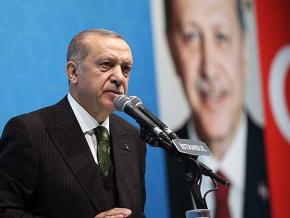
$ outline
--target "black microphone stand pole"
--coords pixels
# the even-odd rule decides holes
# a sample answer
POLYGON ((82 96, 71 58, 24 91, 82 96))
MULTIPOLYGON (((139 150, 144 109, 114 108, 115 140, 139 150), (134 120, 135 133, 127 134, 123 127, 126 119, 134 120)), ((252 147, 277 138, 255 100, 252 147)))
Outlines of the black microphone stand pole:
MULTIPOLYGON (((141 132, 141 137, 145 142, 154 147, 160 147, 167 151, 175 156, 178 160, 183 162, 185 171, 185 176, 190 189, 191 194, 194 200, 195 205, 196 209, 208 209, 205 197, 203 198, 200 190, 200 186, 202 175, 208 176, 214 181, 218 182, 224 186, 228 186, 229 182, 222 177, 214 173, 211 169, 201 162, 197 161, 197 156, 189 155, 190 154, 179 153, 174 146, 170 143, 160 138, 156 138, 151 132, 140 126, 141 132)), ((209 191, 216 190, 214 189, 209 191)))
POLYGON ((147 143, 154 147, 160 147, 167 151, 168 152, 172 153, 177 156, 180 161, 182 161, 185 165, 185 171, 186 179, 190 188, 191 194, 194 200, 196 208, 199 209, 207 209, 207 205, 205 199, 202 197, 199 185, 200 179, 201 181, 202 172, 201 168, 197 160, 192 156, 184 154, 178 153, 173 147, 173 146, 161 139, 157 139, 148 131, 146 131, 146 129, 141 127, 141 136, 145 141, 147 143))
POLYGON ((195 205, 196 209, 208 209, 207 204, 205 200, 202 196, 200 189, 200 184, 202 175, 200 166, 196 159, 195 159, 192 157, 184 157, 186 158, 182 158, 182 160, 185 165, 185 174, 188 185, 189 185, 191 194, 194 200, 195 205))

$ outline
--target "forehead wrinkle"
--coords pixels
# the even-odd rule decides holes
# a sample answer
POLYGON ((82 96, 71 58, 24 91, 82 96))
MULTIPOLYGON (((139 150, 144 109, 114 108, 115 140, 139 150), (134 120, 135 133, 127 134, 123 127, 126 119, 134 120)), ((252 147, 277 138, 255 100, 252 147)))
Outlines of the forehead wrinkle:
POLYGON ((130 52, 128 51, 125 52, 121 50, 116 50, 108 48, 103 48, 95 52, 91 51, 93 52, 92 57, 99 59, 108 59, 122 61, 120 62, 125 63, 132 64, 133 62, 132 57, 130 52))
POLYGON ((131 51, 128 45, 125 41, 121 39, 111 38, 104 38, 109 40, 103 40, 97 39, 101 37, 97 36, 98 38, 92 39, 86 39, 85 42, 90 49, 89 55, 92 57, 97 58, 103 58, 101 57, 106 56, 109 58, 118 59, 122 59, 126 58, 127 60, 126 61, 130 63, 131 63, 133 58, 132 55, 131 51), (113 41, 110 41, 114 43, 109 42, 110 39, 115 40, 121 40, 122 42, 123 43, 118 42, 118 44, 113 41))

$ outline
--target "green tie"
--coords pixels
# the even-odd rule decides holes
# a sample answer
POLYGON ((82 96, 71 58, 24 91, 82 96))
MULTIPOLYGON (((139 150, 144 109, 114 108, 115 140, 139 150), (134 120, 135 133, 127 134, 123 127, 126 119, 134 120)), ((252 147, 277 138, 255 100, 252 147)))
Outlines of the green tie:
POLYGON ((99 127, 95 128, 95 132, 97 139, 97 155, 99 166, 104 175, 107 176, 109 172, 111 163, 110 158, 110 145, 109 134, 108 130, 105 127, 101 126, 97 126, 99 127))

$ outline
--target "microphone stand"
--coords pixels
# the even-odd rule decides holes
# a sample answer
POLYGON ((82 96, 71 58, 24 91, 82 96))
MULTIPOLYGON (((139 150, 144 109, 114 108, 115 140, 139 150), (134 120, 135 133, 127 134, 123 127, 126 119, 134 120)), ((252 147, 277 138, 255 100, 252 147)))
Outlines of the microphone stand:
POLYGON ((187 158, 182 158, 182 160, 185 164, 185 174, 188 185, 189 185, 191 194, 194 200, 195 206, 198 209, 208 209, 207 204, 205 200, 205 198, 203 198, 200 189, 200 185, 199 185, 201 181, 202 171, 199 164, 196 159, 195 159, 192 157, 185 157, 187 158))
MULTIPOLYGON (((218 182, 225 186, 229 186, 230 183, 222 177, 214 173, 211 169, 201 162, 197 160, 197 156, 195 156, 178 152, 174 146, 166 141, 160 138, 156 138, 151 132, 140 126, 141 132, 141 137, 145 142, 154 147, 160 147, 172 154, 185 164, 184 169, 185 167, 185 176, 189 186, 192 197, 193 197, 196 209, 208 209, 207 204, 205 199, 202 195, 200 189, 201 179, 203 175, 210 177, 214 182, 218 182)), ((208 193, 217 189, 216 188, 207 192, 208 193)))

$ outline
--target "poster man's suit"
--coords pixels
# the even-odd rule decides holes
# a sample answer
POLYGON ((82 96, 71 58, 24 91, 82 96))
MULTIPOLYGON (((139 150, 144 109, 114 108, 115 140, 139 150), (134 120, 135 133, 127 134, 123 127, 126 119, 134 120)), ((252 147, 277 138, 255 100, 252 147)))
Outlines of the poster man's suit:
MULTIPOLYGON (((263 194, 261 189, 267 189, 268 184, 267 179, 264 146, 263 133, 262 129, 258 126, 248 117, 247 135, 246 160, 246 171, 245 194, 243 211, 243 215, 240 217, 249 218, 265 218, 270 217, 269 199, 265 192, 263 194)), ((172 218, 185 217, 185 210, 192 210, 193 206, 188 185, 185 180, 183 164, 174 160, 168 156, 167 159, 167 169, 169 185, 169 199, 171 216, 172 218)), ((187 122, 181 129, 176 132, 180 138, 188 138, 187 126, 187 122)))

